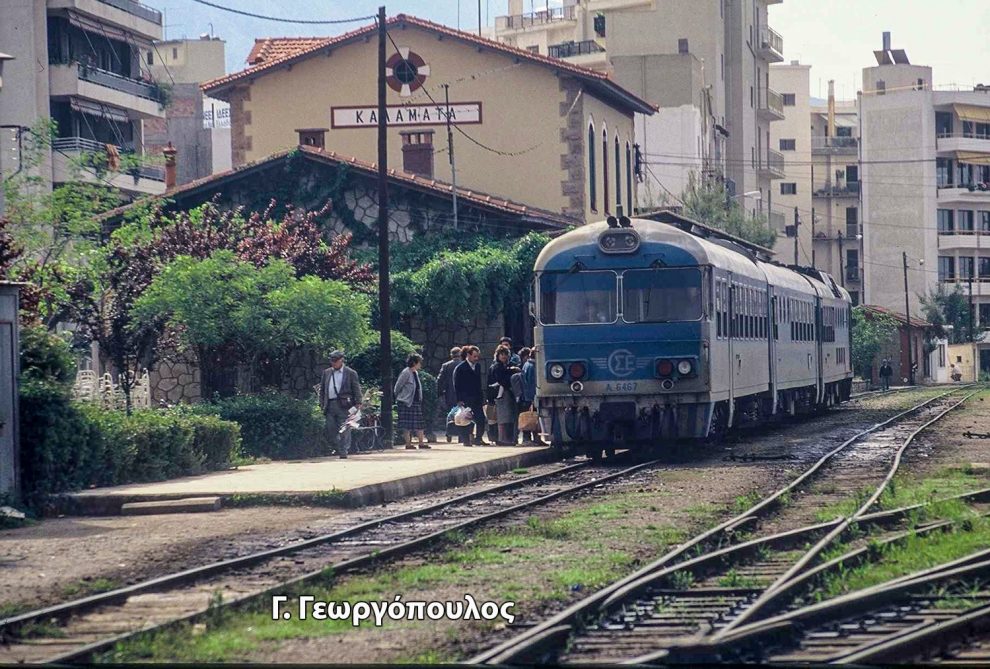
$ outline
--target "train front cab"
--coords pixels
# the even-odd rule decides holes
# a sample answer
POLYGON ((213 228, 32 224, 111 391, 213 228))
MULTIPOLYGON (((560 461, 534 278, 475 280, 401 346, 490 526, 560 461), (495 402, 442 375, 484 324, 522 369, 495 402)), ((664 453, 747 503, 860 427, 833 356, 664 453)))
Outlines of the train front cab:
POLYGON ((537 404, 544 427, 556 447, 579 445, 593 455, 609 449, 658 445, 678 438, 706 436, 711 417, 710 360, 712 270, 701 240, 669 226, 649 221, 633 221, 633 228, 614 229, 617 236, 633 230, 639 239, 636 252, 618 253, 602 250, 602 234, 610 230, 604 223, 585 226, 551 242, 537 260, 534 312, 537 318, 535 341, 539 349, 537 404))

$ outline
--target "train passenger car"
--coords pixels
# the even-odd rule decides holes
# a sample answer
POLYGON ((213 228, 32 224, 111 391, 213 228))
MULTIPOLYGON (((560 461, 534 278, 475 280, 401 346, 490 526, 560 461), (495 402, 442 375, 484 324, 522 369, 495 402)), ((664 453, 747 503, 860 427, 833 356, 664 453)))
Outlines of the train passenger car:
POLYGON ((537 376, 537 405, 543 426, 556 447, 578 446, 594 457, 618 447, 659 445, 675 439, 716 437, 732 426, 757 423, 781 412, 793 413, 847 399, 852 376, 847 352, 838 352, 848 337, 848 296, 825 274, 794 271, 759 259, 748 247, 722 237, 704 238, 663 222, 620 217, 578 228, 549 242, 535 263, 535 343, 541 350, 537 376))

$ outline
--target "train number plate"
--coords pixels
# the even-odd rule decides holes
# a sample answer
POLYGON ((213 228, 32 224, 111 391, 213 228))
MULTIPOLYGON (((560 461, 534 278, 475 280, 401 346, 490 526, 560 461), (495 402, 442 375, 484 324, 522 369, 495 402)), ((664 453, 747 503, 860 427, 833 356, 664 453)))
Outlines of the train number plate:
POLYGON ((612 392, 619 393, 632 392, 636 391, 638 384, 637 382, 618 382, 614 383, 608 383, 606 386, 606 392, 612 392))

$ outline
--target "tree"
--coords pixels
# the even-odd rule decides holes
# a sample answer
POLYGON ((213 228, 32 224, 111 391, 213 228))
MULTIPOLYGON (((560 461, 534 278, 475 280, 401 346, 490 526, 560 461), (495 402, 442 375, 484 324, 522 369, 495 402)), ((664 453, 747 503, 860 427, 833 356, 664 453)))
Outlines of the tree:
POLYGON ((953 344, 972 341, 974 334, 971 329, 971 324, 969 302, 958 283, 950 293, 946 291, 944 285, 939 284, 936 289, 920 297, 923 312, 926 320, 934 326, 936 336, 940 338, 946 338, 953 344))
POLYGON ((854 372, 862 378, 871 378, 871 371, 876 359, 883 347, 897 331, 898 323, 895 319, 887 315, 867 311, 861 306, 855 306, 852 311, 852 360, 854 372))
POLYGON ((220 373, 232 364, 243 363, 251 365, 254 372, 261 360, 284 361, 293 350, 303 346, 312 346, 324 353, 340 346, 358 352, 371 342, 371 334, 368 322, 370 304, 367 296, 352 290, 343 282, 310 276, 296 279, 293 268, 283 260, 272 260, 260 268, 238 258, 231 250, 220 250, 203 260, 181 255, 166 266, 136 301, 133 310, 134 322, 162 320, 175 335, 180 350, 192 351, 199 365, 204 396, 226 391, 220 380, 220 373))
POLYGON ((698 184, 692 175, 686 190, 681 198, 684 204, 684 215, 706 225, 723 231, 755 244, 772 248, 776 239, 776 232, 770 228, 767 219, 760 217, 749 217, 738 201, 730 197, 723 183, 698 184))
POLYGON ((82 177, 86 155, 70 161, 71 182, 52 188, 43 174, 52 149, 52 140, 56 133, 56 125, 51 119, 42 119, 30 130, 21 132, 20 170, 2 180, 11 234, 24 253, 11 264, 9 277, 30 284, 25 293, 29 313, 34 313, 37 321, 51 329, 64 318, 69 298, 68 285, 74 281, 87 253, 99 244, 100 228, 97 216, 119 204, 120 198, 116 190, 102 183, 90 183, 82 177))

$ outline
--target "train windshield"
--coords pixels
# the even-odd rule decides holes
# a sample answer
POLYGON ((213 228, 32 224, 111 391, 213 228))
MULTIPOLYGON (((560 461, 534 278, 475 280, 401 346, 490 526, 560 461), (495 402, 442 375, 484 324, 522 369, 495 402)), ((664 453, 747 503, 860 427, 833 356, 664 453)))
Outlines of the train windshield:
POLYGON ((703 304, 702 273, 699 269, 687 268, 670 268, 668 269, 630 270, 623 273, 623 320, 630 323, 649 322, 691 321, 700 320, 703 315, 703 304))
POLYGON ((614 323, 617 319, 617 274, 611 271, 579 271, 566 273, 540 273, 539 282, 540 322, 545 325, 614 323))

